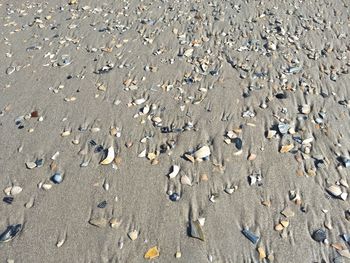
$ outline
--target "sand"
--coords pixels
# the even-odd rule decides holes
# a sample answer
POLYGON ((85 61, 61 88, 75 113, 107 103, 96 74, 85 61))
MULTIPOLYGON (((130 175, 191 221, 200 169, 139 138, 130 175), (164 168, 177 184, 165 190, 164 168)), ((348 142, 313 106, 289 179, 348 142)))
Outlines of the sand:
POLYGON ((2 192, 2 197, 13 197, 12 203, 0 202, 0 233, 12 224, 22 224, 22 230, 10 241, 0 244, 1 262, 146 262, 145 253, 155 245, 160 254, 152 262, 346 262, 349 245, 341 235, 349 233, 347 186, 349 171, 346 164, 350 149, 350 89, 349 2, 345 0, 325 1, 135 1, 76 1, 56 0, 31 2, 2 0, 1 5, 0 80, 0 190, 17 186, 23 190, 19 193, 2 192), (202 223, 204 241, 191 236, 190 221, 202 223), (194 152, 203 146, 208 146, 211 154, 206 158, 194 159, 194 152), (319 229, 326 232, 326 240, 319 242, 312 238, 312 233, 319 229), (255 245, 241 233, 247 229, 260 238, 255 245), (109 147, 113 147, 113 163, 101 164, 109 147), (331 195, 326 187, 338 185, 343 197, 331 195), (63 176, 63 181, 57 185, 51 180, 55 172, 63 176), (181 167, 174 179, 168 176, 173 165, 181 167), (26 164, 42 159, 43 164, 28 170, 26 164), (289 221, 280 231, 274 230, 281 221, 289 221), (280 213, 287 208, 294 213, 287 217, 280 213), (286 132, 278 128, 278 124, 288 124, 286 132), (91 225, 91 219, 100 221, 100 226, 91 225), (134 241, 129 237, 132 231, 138 234, 134 241), (269 129, 275 134, 269 137, 269 129))

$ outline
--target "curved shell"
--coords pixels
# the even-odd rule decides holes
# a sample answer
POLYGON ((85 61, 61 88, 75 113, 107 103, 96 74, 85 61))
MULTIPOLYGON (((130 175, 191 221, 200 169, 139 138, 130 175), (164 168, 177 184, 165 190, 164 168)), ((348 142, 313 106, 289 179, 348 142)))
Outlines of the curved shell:
POLYGON ((115 154, 113 146, 112 146, 108 148, 107 157, 100 162, 100 164, 104 165, 108 165, 108 164, 112 163, 115 157, 115 154))

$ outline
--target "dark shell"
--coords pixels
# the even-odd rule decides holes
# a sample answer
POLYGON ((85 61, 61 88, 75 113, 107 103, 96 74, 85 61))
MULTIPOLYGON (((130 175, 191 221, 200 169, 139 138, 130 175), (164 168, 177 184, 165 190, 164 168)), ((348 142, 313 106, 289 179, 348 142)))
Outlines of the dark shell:
POLYGON ((14 199, 14 197, 5 197, 3 198, 3 202, 4 202, 8 204, 12 204, 12 203, 14 199))
POLYGON ((319 242, 323 242, 326 238, 326 232, 322 229, 317 229, 319 230, 315 230, 312 235, 312 237, 315 241, 319 242))
POLYGON ((174 202, 179 200, 180 199, 180 195, 176 193, 174 193, 169 196, 170 200, 174 202))
POLYGON ((261 237, 259 237, 254 234, 249 230, 247 229, 243 229, 242 232, 242 234, 254 244, 258 244, 257 243, 260 238, 261 237))
POLYGON ((105 208, 107 205, 107 201, 105 200, 103 201, 100 203, 99 203, 97 207, 103 209, 101 208, 105 208))
POLYGON ((7 242, 11 240, 21 231, 22 227, 22 225, 20 224, 15 224, 17 225, 12 225, 8 226, 6 230, 0 235, 0 243, 3 242, 7 242))
POLYGON ((239 138, 234 138, 233 141, 235 145, 235 147, 239 150, 243 149, 242 148, 242 140, 239 138))
POLYGON ((43 159, 39 159, 35 161, 36 166, 39 168, 43 166, 44 162, 44 160, 43 159))

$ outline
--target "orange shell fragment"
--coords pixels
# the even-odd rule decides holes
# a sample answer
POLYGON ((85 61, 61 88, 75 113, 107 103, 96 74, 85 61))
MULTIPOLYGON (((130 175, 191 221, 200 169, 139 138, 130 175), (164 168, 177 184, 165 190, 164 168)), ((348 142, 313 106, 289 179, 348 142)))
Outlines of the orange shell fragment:
POLYGON ((159 251, 157 247, 158 246, 155 246, 151 248, 145 253, 144 258, 146 259, 150 259, 150 260, 158 257, 159 255, 159 251))

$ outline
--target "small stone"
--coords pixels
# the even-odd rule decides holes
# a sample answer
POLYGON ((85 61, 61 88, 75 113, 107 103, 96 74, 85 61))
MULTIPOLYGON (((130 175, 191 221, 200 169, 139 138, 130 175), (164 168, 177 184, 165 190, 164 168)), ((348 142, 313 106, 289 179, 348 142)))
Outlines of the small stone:
POLYGON ((61 173, 60 172, 56 172, 51 178, 51 181, 55 183, 55 184, 59 184, 62 183, 63 179, 63 177, 61 173))
POLYGON ((178 193, 174 193, 169 196, 169 197, 171 201, 175 202, 179 200, 180 200, 180 195, 178 193))
POLYGON ((319 242, 323 242, 326 238, 326 232, 322 229, 317 229, 319 230, 315 230, 312 235, 312 237, 315 241, 319 242))
POLYGON ((121 226, 122 221, 117 219, 118 218, 112 218, 109 222, 111 227, 114 228, 119 228, 120 224, 121 226))
POLYGON ((22 190, 24 189, 19 186, 13 186, 11 189, 10 194, 13 195, 13 196, 18 194, 22 192, 22 190))
POLYGON ((182 254, 180 251, 177 251, 175 254, 175 258, 181 258, 182 254))
POLYGON ((265 258, 266 258, 266 254, 264 248, 260 247, 258 247, 258 250, 257 248, 259 255, 259 259, 261 260, 265 258))
POLYGON ((134 241, 138 238, 138 231, 136 230, 134 230, 130 232, 129 231, 128 235, 131 240, 134 241))
POLYGON ((277 231, 282 231, 284 228, 282 224, 277 224, 274 229, 277 231))

